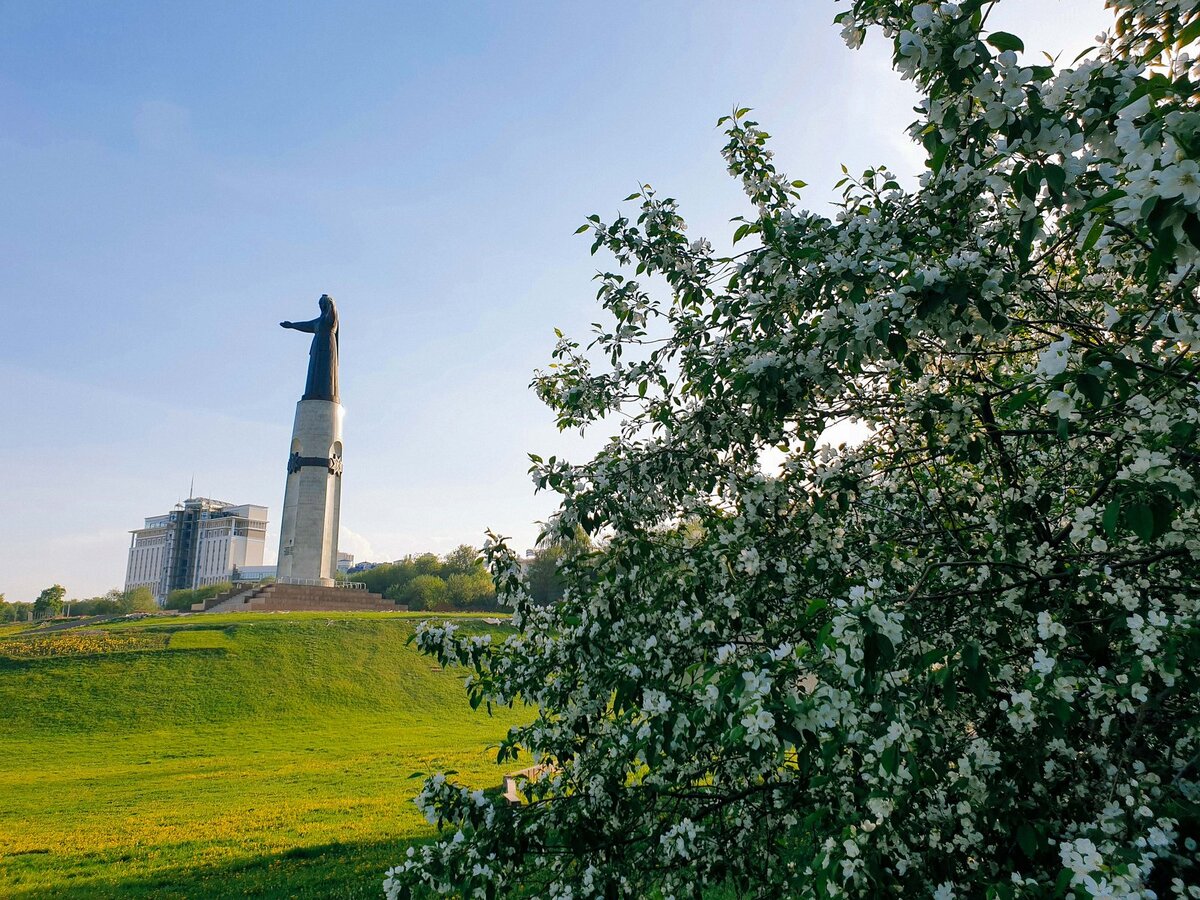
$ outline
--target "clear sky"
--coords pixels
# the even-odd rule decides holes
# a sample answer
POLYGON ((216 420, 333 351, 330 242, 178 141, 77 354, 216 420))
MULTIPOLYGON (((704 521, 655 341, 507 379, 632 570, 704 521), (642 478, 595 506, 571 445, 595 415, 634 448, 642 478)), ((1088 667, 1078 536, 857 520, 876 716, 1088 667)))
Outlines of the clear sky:
MULTIPOLYGON (((911 178, 921 159, 903 135, 915 96, 889 69, 887 49, 876 33, 858 53, 846 50, 830 20, 842 6, 818 0, 555 2, 160 3, 6 0, 0 3, 0 243, 3 337, 0 359, 0 593, 24 601, 56 581, 81 597, 122 585, 130 530, 184 498, 194 475, 195 494, 280 509, 293 407, 303 389, 308 339, 276 323, 315 317, 321 292, 335 296, 341 316, 341 386, 346 415, 341 548, 375 561, 481 541, 488 526, 514 537, 518 551, 530 546, 554 498, 532 493, 526 452, 584 455, 599 439, 562 436, 527 386, 533 369, 548 362, 555 327, 582 338, 596 315, 592 277, 604 262, 573 231, 590 212, 610 217, 641 180, 680 200, 693 232, 723 245, 729 218, 747 211, 736 184, 724 171, 715 119, 737 105, 749 105, 772 135, 781 169, 810 183, 806 200, 816 209, 828 204, 840 168, 885 163, 911 178)), ((992 23, 1025 36, 1028 49, 1076 52, 1109 21, 1100 0, 1008 0, 992 23)), ((272 521, 267 562, 274 562, 278 528, 272 521)))

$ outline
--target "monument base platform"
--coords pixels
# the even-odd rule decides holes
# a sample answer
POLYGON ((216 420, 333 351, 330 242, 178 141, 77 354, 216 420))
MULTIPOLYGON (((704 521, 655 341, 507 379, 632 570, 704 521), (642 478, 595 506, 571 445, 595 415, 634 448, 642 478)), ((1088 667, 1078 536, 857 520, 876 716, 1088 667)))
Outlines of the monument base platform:
POLYGON ((203 602, 193 605, 192 612, 222 612, 316 611, 327 612, 366 611, 407 611, 407 606, 386 599, 379 594, 345 588, 284 583, 270 583, 261 585, 240 586, 203 602))

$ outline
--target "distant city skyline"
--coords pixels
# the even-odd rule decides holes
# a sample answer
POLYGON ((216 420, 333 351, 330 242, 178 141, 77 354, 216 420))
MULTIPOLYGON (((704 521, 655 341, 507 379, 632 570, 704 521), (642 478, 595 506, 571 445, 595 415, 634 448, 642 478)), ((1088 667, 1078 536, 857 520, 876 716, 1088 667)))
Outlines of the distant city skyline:
MULTIPOLYGON (((851 53, 831 23, 837 4, 770 1, 739 5, 666 0, 639 4, 184 4, 39 2, 0 7, 0 185, 8 213, 0 222, 5 271, 5 352, 0 361, 0 420, 6 424, 5 476, 0 482, 0 594, 26 601, 56 581, 78 598, 123 584, 131 531, 188 493, 269 507, 266 563, 274 563, 293 409, 304 387, 305 347, 277 325, 328 292, 339 301, 346 445, 340 549, 370 561, 482 542, 486 527, 511 535, 518 553, 531 545, 555 498, 532 493, 526 453, 583 458, 603 442, 606 428, 582 438, 556 433, 551 415, 527 388, 533 369, 548 364, 556 327, 585 342, 597 316, 592 275, 612 263, 571 233, 590 212, 610 217, 641 180, 678 199, 692 233, 727 247, 731 218, 749 210, 719 154, 724 138, 713 122, 737 105, 750 106, 769 133, 780 169, 807 182, 805 205, 827 211, 841 170, 887 163, 908 183, 921 171, 922 154, 904 135, 916 96, 890 69, 888 45, 877 33, 851 53)), ((1111 21, 1100 0, 1018 0, 1000 5, 989 25, 1021 32, 1033 59, 1044 49, 1069 59, 1111 21)))

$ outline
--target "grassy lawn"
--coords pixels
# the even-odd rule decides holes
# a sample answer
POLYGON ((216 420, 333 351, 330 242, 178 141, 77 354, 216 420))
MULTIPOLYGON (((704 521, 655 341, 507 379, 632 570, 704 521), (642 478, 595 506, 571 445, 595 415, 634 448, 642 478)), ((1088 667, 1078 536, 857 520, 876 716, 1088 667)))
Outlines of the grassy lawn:
MULTIPOLYGON (((0 897, 377 897, 384 872, 411 843, 433 833, 410 801, 420 783, 408 777, 414 772, 453 767, 464 782, 481 787, 497 787, 502 773, 488 749, 520 715, 506 710, 494 719, 468 709, 459 673, 440 670, 405 643, 419 617, 376 614, 264 614, 145 619, 34 637, 31 631, 0 636, 0 799, 0 897)), ((463 628, 491 628, 477 619, 464 619, 463 628)))

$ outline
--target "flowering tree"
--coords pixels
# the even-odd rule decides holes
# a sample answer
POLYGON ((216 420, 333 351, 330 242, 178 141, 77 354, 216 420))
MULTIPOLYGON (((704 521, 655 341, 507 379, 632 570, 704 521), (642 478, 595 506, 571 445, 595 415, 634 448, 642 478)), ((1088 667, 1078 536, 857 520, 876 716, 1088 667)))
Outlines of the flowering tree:
POLYGON ((562 495, 557 527, 606 536, 605 549, 566 558, 564 600, 548 610, 531 607, 513 554, 499 541, 486 551, 517 632, 500 644, 431 624, 418 637, 426 652, 469 666, 472 703, 533 703, 539 715, 503 742, 500 758, 541 762, 517 808, 434 776, 417 801, 445 832, 387 874, 389 897, 417 889, 474 896, 694 896, 710 888, 748 896, 1200 896, 1196 843, 1200 818, 1200 523, 1195 480, 1200 463, 1200 278, 1200 70, 1186 53, 1200 33, 1196 0, 1110 0, 1117 26, 1090 52, 1063 69, 1027 60, 1019 37, 987 29, 991 2, 931 3, 856 0, 836 18, 852 47, 874 28, 893 43, 895 68, 925 95, 912 135, 928 151, 927 170, 911 191, 881 168, 847 181, 835 220, 799 208, 799 187, 776 170, 763 133, 742 108, 727 118, 726 160, 754 207, 732 236, 753 248, 727 259, 687 237, 675 202, 643 188, 636 218, 584 225, 619 270, 601 277, 599 298, 611 321, 586 349, 564 337, 534 386, 567 429, 621 413, 621 434, 586 465, 534 458, 536 483, 562 495), (827 426, 844 419, 866 423, 870 437, 852 446, 819 446, 827 426))

